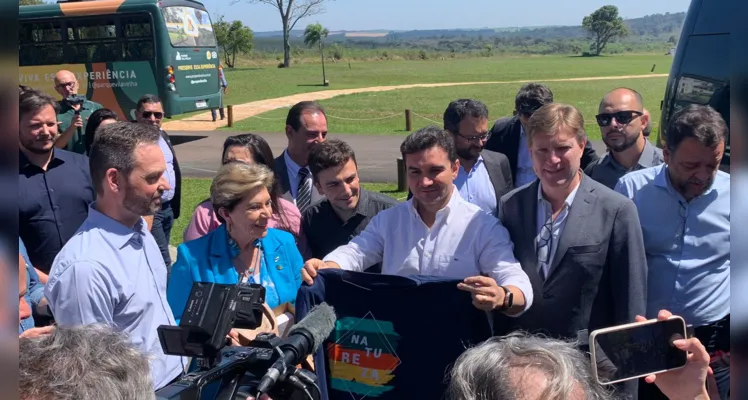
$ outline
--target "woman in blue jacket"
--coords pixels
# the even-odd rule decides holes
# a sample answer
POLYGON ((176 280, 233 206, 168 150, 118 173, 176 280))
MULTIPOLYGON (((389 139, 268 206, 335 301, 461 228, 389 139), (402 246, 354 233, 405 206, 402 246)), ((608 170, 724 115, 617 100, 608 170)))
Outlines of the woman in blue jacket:
POLYGON ((171 270, 167 290, 167 298, 178 325, 180 321, 194 281, 227 284, 236 284, 241 282, 262 284, 266 289, 266 304, 272 309, 283 303, 295 303, 296 295, 301 283, 301 270, 304 263, 291 233, 267 227, 273 209, 270 191, 273 187, 273 172, 266 166, 259 164, 250 165, 239 162, 231 162, 221 167, 213 181, 210 190, 211 201, 222 224, 219 228, 198 239, 181 244, 177 249, 177 259, 171 270))

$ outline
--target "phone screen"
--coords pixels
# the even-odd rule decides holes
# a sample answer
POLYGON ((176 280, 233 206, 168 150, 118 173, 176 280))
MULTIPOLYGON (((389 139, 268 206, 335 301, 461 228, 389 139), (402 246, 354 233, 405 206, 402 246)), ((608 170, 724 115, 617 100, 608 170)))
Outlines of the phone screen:
POLYGON ((643 325, 634 326, 620 330, 602 333, 598 333, 594 339, 596 365, 598 372, 598 378, 601 383, 612 383, 684 366, 687 360, 687 353, 672 345, 673 340, 686 338, 684 323, 682 319, 671 319, 643 325))

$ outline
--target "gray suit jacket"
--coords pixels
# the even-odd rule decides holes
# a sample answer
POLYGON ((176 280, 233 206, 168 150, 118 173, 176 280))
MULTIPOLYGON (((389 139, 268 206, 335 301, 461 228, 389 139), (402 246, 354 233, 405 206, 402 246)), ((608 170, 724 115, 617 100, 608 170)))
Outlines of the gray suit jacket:
MULTIPOLYGON (((276 178, 276 183, 279 190, 279 194, 285 199, 295 204, 295 199, 293 198, 290 186, 290 181, 287 168, 284 157, 285 149, 279 156, 274 159, 274 171, 276 178)), ((321 195, 317 190, 315 186, 312 189, 311 204, 315 204, 317 202, 325 199, 325 196, 321 195)))
MULTIPOLYGON (((543 333, 556 338, 576 339, 578 331, 587 329, 589 333, 599 328, 634 322, 636 314, 644 316, 646 311, 647 265, 642 232, 636 207, 632 201, 583 174, 582 179, 571 208, 546 280, 542 280, 538 272, 535 238, 537 234, 536 227, 538 180, 512 191, 500 200, 499 218, 508 231, 514 244, 514 253, 533 285, 534 299, 532 307, 516 319, 496 313, 494 328, 499 335, 520 329, 536 333, 543 333)), ((624 392, 631 398, 636 398, 636 381, 625 383, 624 392)))
POLYGON ((583 174, 581 183, 571 208, 546 280, 542 280, 538 272, 535 238, 536 232, 537 195, 539 180, 512 191, 501 199, 499 218, 508 231, 513 242, 515 255, 530 278, 534 291, 534 303, 530 309, 518 318, 509 319, 518 327, 535 331, 544 331, 554 337, 575 338, 578 331, 585 329, 591 331, 598 328, 633 322, 636 315, 646 315, 647 263, 642 232, 636 207, 633 202, 583 174))

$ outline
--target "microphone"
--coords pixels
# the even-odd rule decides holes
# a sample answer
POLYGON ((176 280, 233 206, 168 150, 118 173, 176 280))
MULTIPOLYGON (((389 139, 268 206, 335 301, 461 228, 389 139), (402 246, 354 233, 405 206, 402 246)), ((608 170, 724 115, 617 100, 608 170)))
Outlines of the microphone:
POLYGON ((287 338, 279 347, 283 354, 265 374, 257 388, 259 394, 266 393, 273 387, 280 377, 286 373, 287 368, 300 363, 309 354, 313 354, 330 334, 335 326, 336 318, 334 309, 325 302, 312 308, 309 314, 291 329, 287 338))

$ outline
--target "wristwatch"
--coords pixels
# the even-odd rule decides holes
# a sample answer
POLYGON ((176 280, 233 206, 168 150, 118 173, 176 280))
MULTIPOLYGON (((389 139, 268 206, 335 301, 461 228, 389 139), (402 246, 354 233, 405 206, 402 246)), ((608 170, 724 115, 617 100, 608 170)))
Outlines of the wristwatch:
POLYGON ((503 303, 503 304, 500 310, 503 311, 510 309, 513 305, 513 292, 506 287, 504 286, 498 286, 505 291, 505 297, 503 303))

